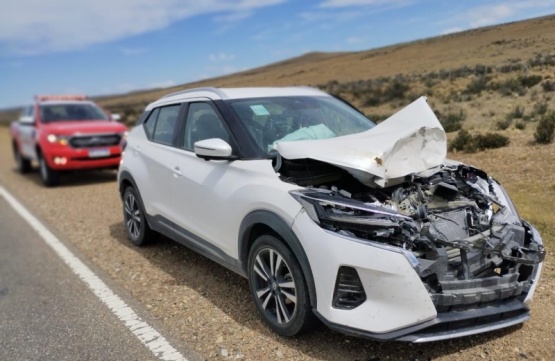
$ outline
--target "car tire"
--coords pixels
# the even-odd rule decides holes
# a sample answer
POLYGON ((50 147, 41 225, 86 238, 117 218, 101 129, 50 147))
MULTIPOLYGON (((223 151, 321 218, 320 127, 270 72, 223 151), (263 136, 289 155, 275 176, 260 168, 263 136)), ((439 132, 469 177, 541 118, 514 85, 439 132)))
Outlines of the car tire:
POLYGON ((125 189, 123 196, 123 207, 124 223, 128 237, 135 246, 142 246, 148 244, 155 238, 156 234, 150 227, 146 219, 146 214, 141 200, 136 190, 131 185, 125 189))
POLYGON ((301 334, 311 329, 315 324, 316 319, 311 307, 307 285, 299 263, 290 249, 279 239, 271 235, 262 235, 254 241, 249 253, 248 264, 248 276, 251 293, 259 313, 262 318, 272 330, 280 335, 289 337, 301 334))
POLYGON ((59 172, 54 170, 49 167, 47 163, 42 154, 38 154, 39 167, 40 175, 44 185, 50 187, 56 186, 60 184, 60 176, 59 172))
POLYGON ((31 169, 31 161, 23 156, 20 152, 18 147, 16 143, 14 143, 13 146, 13 151, 18 171, 23 174, 28 173, 31 169))

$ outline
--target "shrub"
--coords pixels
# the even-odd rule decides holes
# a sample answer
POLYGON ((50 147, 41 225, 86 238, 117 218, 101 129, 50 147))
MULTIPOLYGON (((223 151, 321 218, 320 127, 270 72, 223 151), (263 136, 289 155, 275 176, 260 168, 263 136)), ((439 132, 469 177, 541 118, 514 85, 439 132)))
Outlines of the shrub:
POLYGON ((383 92, 384 97, 388 100, 400 99, 404 99, 405 95, 405 93, 409 90, 409 86, 401 79, 395 79, 383 92))
POLYGON ((548 104, 545 102, 541 103, 538 103, 534 104, 534 114, 539 115, 543 115, 547 113, 548 108, 548 104))
POLYGON ((555 91, 555 82, 551 81, 552 80, 547 80, 541 84, 544 91, 545 92, 550 92, 555 91))
POLYGON ((526 126, 527 123, 523 121, 517 121, 515 124, 515 128, 520 130, 524 130, 526 126))
POLYGON ((470 153, 487 149, 492 149, 507 146, 510 142, 509 138, 500 134, 496 133, 477 134, 473 136, 467 131, 463 129, 461 129, 454 140, 450 143, 449 148, 450 151, 461 151, 470 153))
POLYGON ((490 81, 490 77, 484 76, 480 76, 471 80, 471 81, 467 86, 463 93, 468 94, 481 94, 481 92, 487 89, 488 83, 490 81))
POLYGON ((510 78, 498 84, 492 84, 492 88, 499 91, 502 95, 506 96, 510 96, 514 93, 521 95, 525 95, 526 89, 522 84, 517 78, 510 78))
POLYGON ((449 113, 443 114, 439 111, 435 112, 446 133, 448 133, 460 130, 462 127, 462 122, 466 119, 466 115, 462 109, 458 111, 454 111, 448 110, 449 113))
POLYGON ((473 137, 467 130, 461 129, 453 140, 448 147, 449 151, 457 151, 472 152, 476 151, 472 146, 472 141, 473 137))
POLYGON ((508 118, 504 120, 500 120, 496 122, 496 128, 499 130, 504 130, 508 129, 512 122, 512 121, 513 120, 508 118))
POLYGON ((552 111, 541 118, 537 126, 536 131, 534 135, 535 141, 539 144, 548 144, 552 143, 554 138, 555 132, 555 111, 552 111))
POLYGON ((500 134, 496 133, 487 133, 485 134, 478 134, 474 135, 472 142, 473 142, 476 149, 479 150, 492 149, 507 146, 510 142, 509 138, 500 134))
POLYGON ((518 119, 522 119, 524 115, 525 109, 524 107, 521 107, 517 105, 506 117, 507 120, 518 119))
POLYGON ((531 75, 527 76, 520 76, 519 78, 519 82, 525 87, 530 88, 536 85, 542 81, 542 76, 538 75, 531 75))

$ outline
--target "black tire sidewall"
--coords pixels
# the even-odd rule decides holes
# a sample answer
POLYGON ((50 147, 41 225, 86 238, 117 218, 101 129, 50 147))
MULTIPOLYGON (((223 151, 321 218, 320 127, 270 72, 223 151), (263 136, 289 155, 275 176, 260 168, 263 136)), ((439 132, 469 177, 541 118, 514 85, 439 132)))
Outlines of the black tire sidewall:
POLYGON ((49 187, 57 185, 60 183, 59 175, 57 171, 51 169, 48 165, 42 154, 39 154, 38 158, 39 162, 39 172, 42 180, 45 185, 49 187))
POLYGON ((275 332, 283 336, 289 337, 301 334, 309 328, 313 316, 309 297, 308 288, 300 265, 292 251, 279 239, 271 235, 262 235, 254 241, 249 254, 247 271, 250 291, 259 313, 262 318, 269 327, 275 332), (297 308, 292 320, 286 324, 279 324, 270 316, 263 309, 256 294, 256 286, 254 280, 254 264, 256 255, 265 248, 270 248, 279 253, 283 258, 287 264, 292 274, 296 286, 297 298, 297 308))
POLYGON ((137 246, 142 246, 146 244, 150 241, 149 237, 151 232, 147 223, 146 217, 142 201, 136 190, 131 186, 130 186, 125 189, 123 196, 123 208, 124 224, 126 231, 127 236, 132 243, 137 246), (127 198, 129 194, 133 195, 137 204, 140 213, 139 216, 141 221, 141 225, 138 238, 134 239, 129 230, 127 226, 127 215, 125 209, 125 203, 127 198))
POLYGON ((13 149, 14 157, 16 162, 17 168, 20 173, 25 173, 29 172, 31 167, 30 160, 27 159, 23 157, 16 144, 13 145, 13 149))

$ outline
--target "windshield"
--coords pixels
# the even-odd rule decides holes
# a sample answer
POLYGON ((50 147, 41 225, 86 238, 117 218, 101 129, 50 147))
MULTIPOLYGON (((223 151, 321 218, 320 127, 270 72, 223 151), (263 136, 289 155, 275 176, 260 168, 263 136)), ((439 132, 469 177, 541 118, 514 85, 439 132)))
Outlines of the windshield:
POLYGON ((375 124, 363 115, 345 103, 335 98, 327 96, 316 97, 304 96, 296 96, 294 97, 277 97, 228 100, 226 101, 251 134, 260 150, 265 154, 270 151, 276 142, 324 139, 363 132, 375 126, 375 124))
POLYGON ((91 103, 66 103, 62 104, 43 104, 40 108, 40 114, 42 122, 45 123, 61 121, 74 121, 97 120, 107 120, 108 118, 106 114, 97 106, 91 103))

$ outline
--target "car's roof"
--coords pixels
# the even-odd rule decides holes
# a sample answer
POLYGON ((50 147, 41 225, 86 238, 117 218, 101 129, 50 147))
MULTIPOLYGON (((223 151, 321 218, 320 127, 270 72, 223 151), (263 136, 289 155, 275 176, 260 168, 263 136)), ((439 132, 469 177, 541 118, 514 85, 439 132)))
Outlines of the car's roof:
POLYGON ((83 104, 93 104, 95 103, 89 100, 46 100, 44 101, 38 101, 39 106, 40 105, 64 105, 83 104))
POLYGON ((195 98, 205 98, 213 100, 228 99, 238 99, 264 97, 299 96, 328 96, 330 95, 317 89, 309 87, 256 87, 234 88, 213 88, 207 87, 199 88, 189 89, 169 94, 148 105, 146 111, 160 105, 174 103, 185 100, 195 98))

